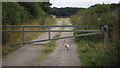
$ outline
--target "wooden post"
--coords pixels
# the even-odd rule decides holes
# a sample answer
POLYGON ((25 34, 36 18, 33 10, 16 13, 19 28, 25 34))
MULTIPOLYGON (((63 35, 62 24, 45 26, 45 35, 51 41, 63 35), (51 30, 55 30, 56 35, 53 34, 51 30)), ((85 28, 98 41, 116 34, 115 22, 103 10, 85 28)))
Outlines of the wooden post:
POLYGON ((109 40, 108 35, 108 26, 106 25, 104 25, 103 28, 104 39, 104 43, 105 49, 107 47, 108 43, 108 38, 109 40))

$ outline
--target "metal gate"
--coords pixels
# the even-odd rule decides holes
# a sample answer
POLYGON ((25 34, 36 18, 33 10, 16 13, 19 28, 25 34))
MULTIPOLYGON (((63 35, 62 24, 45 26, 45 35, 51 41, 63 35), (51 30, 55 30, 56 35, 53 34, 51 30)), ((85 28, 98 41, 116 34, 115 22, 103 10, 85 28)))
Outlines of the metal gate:
POLYGON ((95 35, 100 34, 104 35, 104 44, 106 47, 108 40, 108 29, 107 25, 101 26, 89 26, 91 25, 86 26, 82 26, 78 25, 80 26, 66 25, 57 25, 53 26, 45 25, 5 25, 1 27, 6 28, 17 28, 18 27, 23 29, 21 30, 2 30, 2 32, 22 32, 22 43, 13 44, 11 45, 16 45, 27 44, 37 42, 42 42, 52 40, 55 40, 62 39, 75 37, 82 36, 95 35), (48 32, 48 39, 34 41, 28 42, 23 41, 25 40, 25 32, 48 32), (70 36, 55 38, 51 38, 53 39, 49 38, 51 37, 51 32, 92 32, 90 33, 83 34, 70 36), (74 27, 72 28, 77 27, 98 27, 101 29, 99 30, 51 30, 52 27, 74 27), (25 30, 26 27, 46 27, 49 29, 47 30, 25 30))

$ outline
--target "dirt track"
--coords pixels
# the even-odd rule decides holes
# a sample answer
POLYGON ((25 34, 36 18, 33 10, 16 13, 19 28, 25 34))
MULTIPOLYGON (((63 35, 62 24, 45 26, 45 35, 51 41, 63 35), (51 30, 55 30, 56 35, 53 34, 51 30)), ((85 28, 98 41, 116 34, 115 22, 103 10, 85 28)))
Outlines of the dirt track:
MULTIPOLYGON (((76 51, 76 45, 73 38, 68 38, 70 39, 62 39, 57 41, 56 43, 56 47, 54 51, 50 54, 47 60, 40 63, 39 65, 42 66, 80 66, 80 61, 78 57, 78 55, 76 51), (70 45, 70 49, 67 51, 64 50, 64 46, 63 45, 64 43, 68 43, 70 45)), ((61 34, 61 37, 65 36, 69 36, 73 35, 72 31, 71 33, 63 32, 61 34)), ((73 28, 68 27, 63 30, 72 30, 73 28)), ((66 24, 67 24, 71 25, 68 20, 67 22, 66 20, 66 24)))
MULTIPOLYGON (((24 46, 16 51, 12 53, 4 58, 3 59, 3 66, 80 66, 80 61, 78 57, 78 55, 76 51, 76 45, 73 38, 68 38, 70 39, 63 39, 57 40, 56 45, 56 47, 52 53, 48 55, 48 58, 44 61, 40 62, 36 62, 36 59, 35 61, 37 54, 45 47, 41 45, 37 46, 33 45, 33 44, 24 46), (63 46, 64 42, 64 41, 70 45, 70 50, 66 51, 65 51, 63 46)), ((36 40, 45 39, 49 36, 47 36, 48 34, 46 33, 42 35, 35 39, 36 40)), ((62 36, 69 36, 74 34, 72 33, 62 32, 61 35, 62 36)), ((72 30, 73 28, 68 27, 66 28, 64 29, 66 30, 72 30)), ((67 25, 71 25, 69 21, 65 21, 65 22, 67 25)), ((61 24, 62 22, 62 21, 58 21, 58 24, 56 25, 63 25, 61 24)), ((51 28, 55 30, 61 29, 59 27, 57 28, 51 28)), ((55 33, 51 33, 52 37, 56 34, 55 33)))

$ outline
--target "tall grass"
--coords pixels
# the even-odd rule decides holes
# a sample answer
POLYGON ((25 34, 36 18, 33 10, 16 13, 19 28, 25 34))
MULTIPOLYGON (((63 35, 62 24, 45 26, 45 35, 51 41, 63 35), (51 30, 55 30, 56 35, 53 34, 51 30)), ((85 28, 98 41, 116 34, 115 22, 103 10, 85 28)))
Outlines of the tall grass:
MULTIPOLYGON (((78 53, 80 54, 80 58, 84 66, 85 65, 91 65, 89 66, 93 65, 96 66, 100 65, 104 66, 105 65, 119 65, 120 63, 118 60, 120 57, 120 56, 117 56, 120 54, 119 50, 120 52, 120 46, 119 48, 120 43, 117 43, 120 41, 119 37, 120 38, 119 34, 120 34, 119 30, 120 28, 118 24, 119 24, 118 13, 118 9, 109 11, 102 12, 100 13, 96 13, 93 9, 93 11, 88 11, 91 9, 92 10, 92 8, 89 8, 89 9, 83 10, 76 14, 77 15, 71 16, 70 21, 71 21, 73 25, 108 25, 109 29, 109 42, 110 40, 108 47, 105 49, 103 49, 103 35, 90 36, 84 37, 78 37, 77 36, 76 41, 78 44, 78 53), (87 45, 91 45, 93 48, 88 49, 87 45), (80 52, 82 51, 84 52, 82 48, 85 48, 85 53, 80 52), (93 56, 95 57, 90 58, 88 57, 93 56), (102 48, 98 48, 96 47, 101 47, 102 45, 102 48), (102 43, 102 44, 100 43, 101 41, 102 43), (91 51, 94 50, 96 51, 91 51), (86 41, 87 39, 87 43, 86 41), (109 57, 110 56, 112 57, 109 57)), ((95 29, 100 29, 98 28, 74 28, 78 30, 95 29)), ((79 32, 74 33, 77 34, 77 35, 83 33, 81 32, 82 33, 79 32)))

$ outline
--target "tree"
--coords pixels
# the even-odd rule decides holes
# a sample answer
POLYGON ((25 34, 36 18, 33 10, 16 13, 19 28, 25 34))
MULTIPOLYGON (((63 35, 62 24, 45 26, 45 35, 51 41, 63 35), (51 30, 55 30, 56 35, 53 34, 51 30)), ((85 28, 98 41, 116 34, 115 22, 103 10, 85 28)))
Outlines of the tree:
POLYGON ((42 9, 40 5, 42 3, 34 2, 20 2, 21 6, 23 6, 27 8, 27 9, 30 13, 31 18, 39 18, 44 16, 45 14, 45 13, 42 9))
POLYGON ((53 5, 49 2, 42 2, 41 5, 42 8, 47 14, 50 10, 50 6, 53 5))
POLYGON ((78 8, 70 7, 60 8, 54 7, 50 9, 49 14, 56 15, 58 17, 68 17, 72 15, 73 15, 82 9, 84 8, 78 8))
POLYGON ((2 5, 3 9, 2 7, 2 16, 3 24, 11 24, 12 25, 16 24, 20 24, 20 23, 28 20, 29 18, 29 13, 26 9, 25 7, 21 6, 16 2, 3 2, 2 5))

